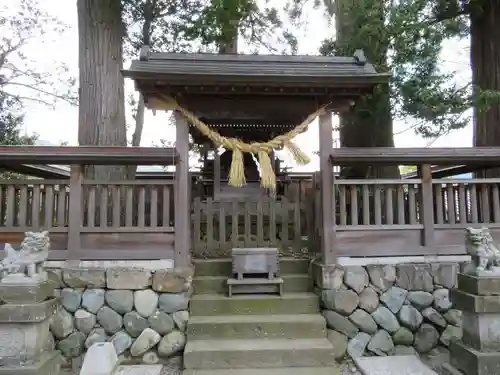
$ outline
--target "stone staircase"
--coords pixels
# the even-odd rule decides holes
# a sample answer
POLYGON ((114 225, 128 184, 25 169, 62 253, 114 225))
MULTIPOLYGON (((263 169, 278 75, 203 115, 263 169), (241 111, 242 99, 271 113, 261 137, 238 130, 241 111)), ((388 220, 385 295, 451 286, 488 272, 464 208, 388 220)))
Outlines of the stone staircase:
POLYGON ((281 276, 284 280, 284 293, 282 297, 275 295, 239 295, 227 297, 226 279, 231 275, 231 260, 195 260, 194 294, 191 303, 191 316, 187 330, 187 343, 184 354, 185 375, 262 375, 266 374, 281 375, 337 375, 339 371, 334 359, 332 345, 326 338, 326 322, 319 312, 319 298, 312 293, 308 275, 309 261, 283 258, 280 262, 281 276))

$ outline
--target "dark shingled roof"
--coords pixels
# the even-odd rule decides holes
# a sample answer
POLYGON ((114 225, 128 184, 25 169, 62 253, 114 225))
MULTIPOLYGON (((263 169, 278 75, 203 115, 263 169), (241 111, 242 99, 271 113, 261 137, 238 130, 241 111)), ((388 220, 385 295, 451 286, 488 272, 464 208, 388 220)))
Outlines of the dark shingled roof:
POLYGON ((265 55, 252 55, 230 54, 225 55, 209 54, 174 53, 151 53, 148 47, 143 47, 139 60, 134 60, 128 70, 124 70, 124 75, 137 81, 148 80, 167 80, 167 85, 198 84, 206 84, 215 83, 220 84, 236 82, 253 84, 278 83, 283 85, 300 83, 302 85, 309 83, 322 86, 337 85, 370 85, 387 82, 389 74, 385 73, 378 73, 372 65, 367 62, 362 51, 357 51, 353 57, 345 57, 265 55))

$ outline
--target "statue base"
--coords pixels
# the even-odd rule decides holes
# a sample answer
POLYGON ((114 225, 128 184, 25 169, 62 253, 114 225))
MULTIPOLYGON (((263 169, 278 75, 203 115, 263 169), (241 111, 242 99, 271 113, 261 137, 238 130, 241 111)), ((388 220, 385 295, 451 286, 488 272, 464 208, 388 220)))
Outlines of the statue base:
POLYGON ((59 352, 44 353, 40 356, 38 360, 33 363, 29 364, 23 364, 0 366, 0 375, 59 375, 62 361, 62 358, 59 352))
POLYGON ((462 319, 463 335, 461 340, 450 343, 450 363, 442 367, 445 375, 483 375, 500 374, 500 327, 500 276, 490 276, 484 277, 467 274, 458 274, 458 288, 451 291, 451 298, 455 308, 462 310, 462 319))
POLYGON ((53 297, 53 292, 54 288, 49 281, 44 281, 32 284, 28 283, 11 284, 9 283, 0 283, 0 298, 3 302, 15 304, 28 303, 37 303, 42 302, 53 297))

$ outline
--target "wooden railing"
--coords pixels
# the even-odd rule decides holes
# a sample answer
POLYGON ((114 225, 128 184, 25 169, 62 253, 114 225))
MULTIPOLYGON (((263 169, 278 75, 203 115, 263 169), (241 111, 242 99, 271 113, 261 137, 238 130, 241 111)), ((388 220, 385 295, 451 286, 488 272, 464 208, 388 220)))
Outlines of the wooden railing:
MULTIPOLYGON (((159 257, 172 257, 174 242, 174 225, 175 221, 174 198, 174 181, 146 181, 134 180, 128 181, 111 182, 103 184, 96 181, 83 181, 82 190, 79 232, 81 247, 79 252, 80 258, 89 259, 139 258, 144 259, 159 257)), ((69 180, 7 180, 0 182, 0 238, 16 246, 20 244, 24 232, 46 230, 51 233, 52 250, 51 257, 64 259, 66 255, 70 222, 70 202, 72 198, 69 180)))
POLYGON ((248 200, 215 201, 210 198, 203 201, 198 198, 194 199, 192 217, 193 252, 196 257, 224 257, 230 255, 230 249, 236 247, 277 247, 282 255, 299 257, 307 255, 307 233, 311 230, 307 227, 313 222, 308 219, 308 212, 306 202, 291 201, 284 197, 274 199, 265 197, 260 199, 248 200))
MULTIPOLYGON (((320 203, 315 202, 314 229, 316 248, 324 253, 329 250, 330 260, 340 256, 362 257, 369 256, 437 255, 465 254, 464 229, 469 226, 478 227, 484 225, 492 229, 493 236, 500 238, 500 179, 432 179, 429 161, 443 165, 475 165, 483 168, 498 165, 500 158, 500 148, 472 149, 385 149, 371 148, 363 149, 335 149, 331 153, 331 164, 343 166, 359 164, 370 165, 417 165, 419 169, 418 179, 345 180, 329 177, 334 181, 326 195, 315 194, 320 203), (320 240, 329 227, 332 235, 330 244, 320 240), (324 211, 328 205, 323 203, 331 195, 331 215, 324 211), (329 219, 331 224, 324 222, 324 218, 329 219)), ((315 175, 316 187, 326 188, 321 182, 325 172, 315 175)))
POLYGON ((0 243, 11 243, 15 248, 20 245, 26 231, 49 230, 51 239, 50 259, 84 260, 157 259, 173 258, 181 268, 189 262, 189 212, 190 208, 187 163, 182 165, 174 180, 139 180, 99 181, 85 180, 82 173, 83 165, 127 165, 139 162, 146 164, 180 165, 174 149, 102 147, 0 147, 0 159, 15 163, 38 163, 71 164, 71 171, 69 180, 49 180, 33 179, 0 181, 0 243))

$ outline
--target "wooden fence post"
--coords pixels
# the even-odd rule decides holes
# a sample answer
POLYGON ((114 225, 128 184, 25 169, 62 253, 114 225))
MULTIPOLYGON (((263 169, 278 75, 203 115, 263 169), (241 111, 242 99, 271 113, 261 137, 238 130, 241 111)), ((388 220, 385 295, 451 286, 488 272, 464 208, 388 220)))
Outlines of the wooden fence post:
POLYGON ((320 179, 321 189, 322 215, 322 231, 321 240, 322 256, 324 264, 335 264, 336 260, 335 251, 335 213, 334 190, 333 167, 330 161, 330 155, 332 151, 333 142, 332 114, 328 110, 327 112, 319 116, 319 127, 320 143, 319 147, 320 167, 321 181, 320 179))
POLYGON ((418 174, 422 181, 421 186, 419 199, 420 203, 420 221, 423 226, 421 233, 421 245, 428 247, 435 247, 434 215, 433 191, 432 178, 431 165, 427 164, 418 166, 418 174))
POLYGON ((175 200, 175 240, 174 263, 174 267, 185 267, 189 265, 189 261, 190 241, 189 232, 191 205, 188 192, 190 185, 188 181, 189 175, 189 125, 186 118, 179 112, 175 110, 176 132, 176 148, 178 155, 178 159, 176 164, 175 177, 175 190, 174 194, 175 200))
POLYGON ((70 174, 70 185, 68 215, 68 240, 67 251, 68 249, 67 258, 69 260, 78 260, 79 255, 81 248, 81 239, 82 215, 82 193, 83 171, 83 166, 79 165, 71 165, 70 174))

